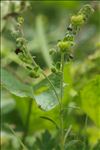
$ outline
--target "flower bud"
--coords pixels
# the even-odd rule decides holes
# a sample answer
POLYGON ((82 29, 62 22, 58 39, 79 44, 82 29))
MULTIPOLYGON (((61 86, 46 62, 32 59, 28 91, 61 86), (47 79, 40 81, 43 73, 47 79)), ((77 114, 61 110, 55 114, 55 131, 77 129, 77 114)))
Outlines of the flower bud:
POLYGON ((69 34, 65 34, 67 35, 65 36, 64 41, 74 41, 74 39, 73 35, 69 34))
POLYGON ((24 20, 24 18, 20 16, 19 18, 18 16, 18 22, 19 24, 23 24, 24 20))
POLYGON ((70 41, 61 41, 59 42, 58 42, 57 46, 59 47, 61 52, 66 52, 66 50, 69 50, 74 44, 74 42, 70 41))
POLYGON ((56 63, 56 67, 59 71, 60 69, 61 63, 59 62, 56 63))
POLYGON ((34 71, 30 71, 29 75, 31 75, 29 76, 33 78, 37 78, 41 75, 39 74, 38 74, 34 71))
POLYGON ((23 54, 24 53, 18 53, 19 59, 25 63, 27 63, 28 60, 27 60, 23 54))
POLYGON ((84 17, 81 13, 81 15, 75 15, 71 17, 71 23, 76 26, 80 26, 80 25, 84 24, 84 17))
POLYGON ((49 54, 51 55, 55 53, 56 52, 55 49, 54 50, 53 48, 49 50, 49 54))

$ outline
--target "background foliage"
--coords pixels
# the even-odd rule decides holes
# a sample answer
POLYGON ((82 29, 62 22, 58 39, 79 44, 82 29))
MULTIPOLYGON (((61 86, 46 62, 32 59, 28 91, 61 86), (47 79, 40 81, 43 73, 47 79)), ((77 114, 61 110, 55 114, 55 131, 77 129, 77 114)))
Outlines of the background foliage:
MULTIPOLYGON (((67 26, 70 21, 70 16, 74 14, 85 4, 89 3, 94 6, 95 11, 91 18, 90 18, 88 22, 80 31, 76 38, 76 42, 77 44, 74 48, 74 61, 66 63, 64 70, 64 80, 67 85, 65 88, 63 100, 65 109, 64 112, 64 125, 67 130, 71 125, 72 128, 67 140, 66 149, 70 150, 74 150, 81 149, 82 145, 86 150, 90 149, 99 150, 100 148, 100 78, 100 18, 99 20, 100 12, 100 1, 24 1, 2 1, 1 4, 1 41, 1 60, 3 69, 2 71, 2 84, 4 85, 2 89, 2 103, 1 101, 2 116, 1 145, 3 150, 16 150, 20 148, 20 143, 17 138, 17 136, 21 137, 25 129, 25 125, 29 102, 31 98, 33 99, 32 110, 29 128, 29 133, 26 140, 27 146, 30 150, 32 149, 51 150, 56 145, 55 149, 59 149, 56 139, 57 135, 54 124, 40 117, 40 116, 44 116, 49 117, 56 121, 59 126, 57 101, 51 94, 51 87, 48 88, 46 81, 41 76, 39 79, 35 80, 29 77, 27 70, 23 67, 22 63, 18 58, 14 52, 15 50, 15 43, 12 37, 11 31, 15 29, 17 16, 21 15, 25 19, 23 28, 24 30, 25 36, 28 41, 28 48, 31 53, 36 56, 35 60, 45 71, 48 76, 50 73, 49 69, 52 63, 52 59, 49 55, 49 49, 55 46, 58 40, 63 38, 65 34, 67 26), (6 125, 4 124, 8 124, 16 133, 16 137, 6 125), (85 148, 83 143, 78 143, 77 140, 81 140, 85 142, 85 148), (33 88, 35 91, 35 98, 33 95, 33 88), (32 87, 31 87, 26 84, 32 84, 32 87), (37 101, 34 100, 36 97, 37 101)), ((55 85, 58 90, 59 78, 52 78, 52 75, 51 78, 55 85)))

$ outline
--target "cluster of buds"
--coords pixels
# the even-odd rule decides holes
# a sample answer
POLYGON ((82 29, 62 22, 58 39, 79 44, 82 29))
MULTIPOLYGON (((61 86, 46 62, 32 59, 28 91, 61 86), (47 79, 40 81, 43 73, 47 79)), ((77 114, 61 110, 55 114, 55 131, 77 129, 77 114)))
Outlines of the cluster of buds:
POLYGON ((30 59, 30 56, 27 50, 27 42, 23 35, 22 26, 22 25, 24 21, 25 20, 21 17, 18 17, 17 28, 15 32, 13 34, 15 38, 16 42, 16 47, 15 52, 24 63, 32 64, 32 59, 30 59))
MULTIPOLYGON (((92 7, 89 5, 85 5, 77 14, 72 16, 71 18, 71 22, 67 29, 67 31, 64 38, 57 43, 57 50, 55 49, 51 49, 49 52, 50 55, 60 54, 60 58, 62 55, 63 54, 65 58, 66 55, 67 60, 73 59, 72 50, 72 49, 75 44, 75 42, 74 37, 80 28, 85 22, 93 12, 94 11, 92 7)), ((13 34, 16 40, 16 48, 15 52, 19 57, 26 65, 26 68, 29 70, 30 74, 31 77, 38 78, 40 76, 41 72, 41 70, 39 66, 35 63, 34 59, 30 54, 28 51, 27 46, 27 42, 25 38, 24 37, 22 27, 24 20, 22 17, 18 17, 17 28, 15 32, 13 34)), ((60 72, 61 74, 61 61, 60 63, 59 60, 51 67, 51 71, 54 73, 56 73, 60 72)))
POLYGON ((71 19, 71 23, 68 31, 75 35, 80 28, 87 20, 94 11, 94 10, 91 6, 87 4, 88 5, 86 5, 82 8, 80 10, 77 14, 72 16, 71 19))
POLYGON ((26 66, 29 71, 29 76, 33 78, 39 78, 41 73, 41 69, 38 65, 36 66, 31 66, 33 67, 27 66, 26 66))
MULTIPOLYGON (((66 55, 67 56, 67 60, 73 59, 73 54, 71 53, 72 49, 73 46, 75 45, 74 38, 77 33, 82 25, 84 24, 89 17, 94 11, 92 7, 89 5, 85 5, 77 14, 72 16, 71 18, 71 22, 67 29, 66 35, 65 36, 63 40, 61 40, 57 43, 57 47, 59 51, 57 51, 61 53, 62 56, 62 53, 66 55)), ((55 64, 51 69, 52 72, 56 73, 58 70, 55 64)), ((51 50, 50 51, 50 55, 54 54, 55 52, 55 50, 53 49, 51 50)))
POLYGON ((51 71, 54 73, 61 73, 60 68, 61 64, 58 60, 55 65, 54 63, 51 68, 51 71))
POLYGON ((25 38, 24 37, 22 27, 24 20, 22 17, 18 17, 17 27, 16 31, 13 32, 13 36, 15 37, 16 43, 16 47, 15 52, 17 56, 18 54, 19 59, 23 62, 25 63, 25 67, 27 68, 29 72, 29 76, 33 78, 38 78, 40 76, 41 70, 39 66, 35 64, 33 59, 31 55, 28 51, 27 46, 27 42, 25 38))

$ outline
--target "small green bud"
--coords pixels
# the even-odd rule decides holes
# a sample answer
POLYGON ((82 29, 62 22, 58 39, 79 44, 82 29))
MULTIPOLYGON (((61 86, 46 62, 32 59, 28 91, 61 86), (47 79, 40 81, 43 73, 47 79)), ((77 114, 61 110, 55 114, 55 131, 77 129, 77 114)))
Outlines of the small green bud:
POLYGON ((19 24, 23 24, 24 20, 24 18, 20 16, 19 18, 18 16, 18 22, 19 24))
POLYGON ((65 52, 67 48, 68 50, 69 46, 69 45, 67 41, 60 41, 60 43, 59 41, 57 45, 63 53, 64 52, 65 52))
POLYGON ((31 76, 29 77, 35 78, 39 78, 37 77, 41 76, 34 71, 30 71, 29 75, 31 76))
POLYGON ((75 15, 71 17, 71 23, 76 26, 80 26, 80 25, 84 24, 84 15, 80 14, 82 15, 75 15))
POLYGON ((35 66, 34 69, 35 73, 36 72, 40 70, 40 67, 39 66, 35 66))
POLYGON ((66 35, 63 41, 74 41, 74 36, 70 34, 66 34, 66 35))
POLYGON ((66 52, 66 50, 69 50, 74 44, 74 42, 70 41, 61 41, 59 42, 58 42, 57 46, 59 47, 61 52, 66 52))
POLYGON ((20 37, 16 39, 16 42, 20 42, 23 43, 27 41, 22 37, 20 37))
POLYGON ((30 76, 34 78, 36 78, 40 77, 40 75, 41 71, 39 66, 35 66, 33 70, 30 72, 30 76))
POLYGON ((56 67, 59 71, 60 69, 61 63, 59 62, 56 63, 56 67))
POLYGON ((55 53, 56 51, 56 50, 52 48, 52 49, 49 50, 49 54, 51 55, 55 53))

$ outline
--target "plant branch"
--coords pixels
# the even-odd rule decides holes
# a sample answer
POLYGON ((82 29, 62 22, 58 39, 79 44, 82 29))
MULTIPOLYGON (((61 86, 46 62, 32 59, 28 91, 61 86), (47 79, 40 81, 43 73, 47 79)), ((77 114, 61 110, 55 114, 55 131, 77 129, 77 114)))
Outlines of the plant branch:
POLYGON ((50 80, 47 76, 43 71, 42 69, 42 72, 43 76, 47 79, 53 90, 57 99, 59 103, 60 106, 60 100, 58 95, 54 86, 50 80))
POLYGON ((62 73, 61 78, 60 88, 61 92, 60 103, 60 119, 61 133, 61 149, 64 150, 64 135, 63 122, 62 109, 63 105, 62 107, 63 103, 62 105, 63 95, 63 82, 64 78, 63 80, 64 76, 63 78, 64 74, 64 53, 62 53, 61 56, 61 65, 60 69, 62 73))

